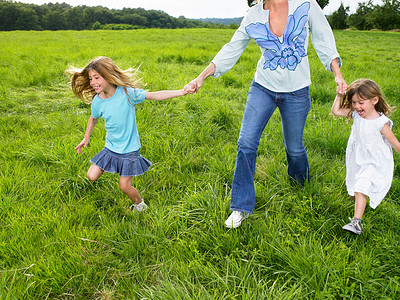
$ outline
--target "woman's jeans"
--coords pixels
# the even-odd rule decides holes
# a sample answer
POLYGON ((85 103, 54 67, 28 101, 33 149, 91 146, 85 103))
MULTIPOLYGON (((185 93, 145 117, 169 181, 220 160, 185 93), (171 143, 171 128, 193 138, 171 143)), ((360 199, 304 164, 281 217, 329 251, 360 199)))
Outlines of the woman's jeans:
POLYGON ((242 212, 253 213, 255 205, 255 194, 254 179, 257 151, 262 133, 277 106, 280 112, 282 124, 283 135, 283 139, 286 152, 288 171, 290 178, 302 184, 309 178, 309 167, 307 155, 303 143, 303 132, 307 116, 311 106, 311 101, 308 87, 303 88, 294 92, 282 93, 273 92, 260 85, 253 80, 249 90, 246 106, 244 113, 238 141, 237 154, 235 171, 232 185, 231 200, 231 210, 244 211, 242 212))

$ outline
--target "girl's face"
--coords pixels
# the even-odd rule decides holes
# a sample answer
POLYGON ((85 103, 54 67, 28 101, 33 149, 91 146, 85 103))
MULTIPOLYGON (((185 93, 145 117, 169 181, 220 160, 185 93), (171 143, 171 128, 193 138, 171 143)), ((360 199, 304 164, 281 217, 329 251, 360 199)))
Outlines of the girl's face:
POLYGON ((115 86, 106 81, 98 72, 92 69, 88 71, 88 75, 90 83, 90 85, 95 91, 99 96, 101 98, 108 98, 112 96, 114 94, 115 90, 115 86))
POLYGON ((360 98, 358 94, 354 94, 352 98, 352 106, 357 113, 363 118, 368 119, 374 119, 378 117, 379 117, 379 113, 376 111, 375 106, 378 102, 378 97, 375 97, 371 99, 364 99, 360 98))

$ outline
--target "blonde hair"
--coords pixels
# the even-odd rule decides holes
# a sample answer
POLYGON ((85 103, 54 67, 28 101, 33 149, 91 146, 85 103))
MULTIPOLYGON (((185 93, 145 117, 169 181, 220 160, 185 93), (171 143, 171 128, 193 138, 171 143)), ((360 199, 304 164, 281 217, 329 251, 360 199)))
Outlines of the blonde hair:
POLYGON ((349 113, 347 118, 352 119, 352 114, 354 110, 352 103, 352 99, 354 95, 358 95, 360 99, 369 100, 377 97, 378 101, 375 105, 376 111, 381 113, 385 115, 389 115, 396 107, 390 107, 385 101, 382 93, 377 83, 372 80, 368 79, 357 79, 349 85, 345 96, 342 101, 341 106, 342 108, 346 108, 350 109, 349 113))
POLYGON ((116 86, 120 86, 124 88, 126 93, 126 87, 138 88, 143 86, 141 79, 138 75, 138 69, 130 68, 126 70, 122 70, 118 67, 115 64, 109 57, 98 57, 91 61, 88 65, 81 69, 71 66, 65 72, 70 78, 70 83, 73 93, 85 103, 90 103, 93 98, 96 94, 95 90, 90 86, 89 71, 93 70, 100 74, 107 82, 116 86))

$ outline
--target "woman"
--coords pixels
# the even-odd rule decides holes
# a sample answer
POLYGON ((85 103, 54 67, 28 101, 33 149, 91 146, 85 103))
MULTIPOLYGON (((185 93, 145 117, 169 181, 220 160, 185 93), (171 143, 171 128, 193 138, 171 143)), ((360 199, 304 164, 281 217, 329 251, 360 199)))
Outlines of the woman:
POLYGON ((306 151, 303 145, 303 132, 306 120, 311 104, 309 89, 310 82, 310 72, 307 51, 309 36, 311 35, 314 47, 321 61, 327 70, 333 72, 339 95, 345 93, 347 86, 340 71, 341 60, 336 49, 333 33, 321 9, 315 0, 267 0, 260 2, 250 9, 230 42, 223 47, 204 71, 186 87, 197 92, 202 85, 205 78, 210 76, 219 77, 232 68, 247 46, 252 38, 261 47, 262 55, 258 62, 255 76, 250 87, 238 141, 236 163, 231 195, 231 207, 232 213, 225 222, 226 227, 236 228, 254 211, 255 203, 254 177, 257 153, 260 137, 274 110, 278 107, 281 115, 284 143, 287 157, 288 171, 290 178, 302 184, 309 178, 309 166, 306 151))

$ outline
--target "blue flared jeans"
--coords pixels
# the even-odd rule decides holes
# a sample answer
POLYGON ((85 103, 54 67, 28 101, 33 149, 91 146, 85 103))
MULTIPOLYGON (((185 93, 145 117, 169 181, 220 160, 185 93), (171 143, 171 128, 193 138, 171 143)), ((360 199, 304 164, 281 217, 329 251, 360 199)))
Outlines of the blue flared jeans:
POLYGON ((250 87, 247 100, 238 141, 235 171, 232 185, 231 198, 231 210, 235 210, 250 213, 254 213, 255 201, 255 195, 254 178, 256 162, 257 150, 262 133, 265 127, 276 108, 278 107, 281 117, 284 146, 286 151, 288 175, 294 180, 302 184, 309 178, 309 165, 306 151, 303 142, 303 135, 306 119, 311 106, 311 100, 308 86, 293 92, 281 93, 270 91, 253 80, 250 87))

